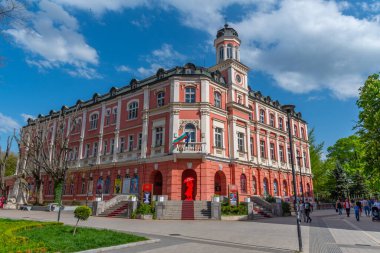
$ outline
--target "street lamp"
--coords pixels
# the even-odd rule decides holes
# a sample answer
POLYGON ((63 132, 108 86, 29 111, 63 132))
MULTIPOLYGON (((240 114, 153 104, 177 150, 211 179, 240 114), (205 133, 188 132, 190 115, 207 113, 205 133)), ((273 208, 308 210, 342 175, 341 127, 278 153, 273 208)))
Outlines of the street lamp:
POLYGON ((291 113, 295 112, 294 111, 295 106, 293 105, 283 105, 281 109, 287 113, 287 122, 288 130, 289 140, 291 159, 292 173, 293 181, 293 185, 294 195, 295 199, 294 208, 297 213, 296 219, 297 221, 297 229, 299 248, 299 252, 303 252, 302 245, 301 229, 300 224, 300 219, 298 219, 298 215, 297 204, 299 204, 299 202, 297 198, 296 177, 294 166, 293 155, 293 146, 291 130, 290 125, 291 113))
POLYGON ((300 162, 302 158, 301 156, 297 156, 299 171, 300 169, 300 178, 301 188, 301 192, 303 204, 305 204, 304 189, 303 181, 302 176, 301 164, 300 162))

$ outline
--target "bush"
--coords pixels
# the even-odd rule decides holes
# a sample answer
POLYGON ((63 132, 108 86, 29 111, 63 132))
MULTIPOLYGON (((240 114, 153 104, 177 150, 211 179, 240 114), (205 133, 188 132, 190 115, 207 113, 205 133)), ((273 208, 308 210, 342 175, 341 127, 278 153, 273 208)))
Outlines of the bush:
POLYGON ((144 215, 153 214, 155 213, 155 209, 152 205, 148 204, 141 203, 137 209, 136 212, 136 214, 144 215))
POLYGON ((283 215, 287 214, 290 214, 291 212, 290 204, 288 202, 282 201, 281 203, 283 214, 283 215))
POLYGON ((270 195, 269 195, 264 199, 268 202, 271 203, 275 203, 276 202, 276 198, 270 195))
POLYGON ((78 219, 77 220, 73 233, 73 235, 75 235, 77 227, 79 220, 87 220, 92 213, 92 211, 89 207, 85 206, 80 206, 76 208, 74 212, 74 217, 78 219))
POLYGON ((249 212, 248 211, 247 203, 242 202, 237 206, 232 206, 227 202, 223 202, 221 208, 222 215, 245 215, 249 212))

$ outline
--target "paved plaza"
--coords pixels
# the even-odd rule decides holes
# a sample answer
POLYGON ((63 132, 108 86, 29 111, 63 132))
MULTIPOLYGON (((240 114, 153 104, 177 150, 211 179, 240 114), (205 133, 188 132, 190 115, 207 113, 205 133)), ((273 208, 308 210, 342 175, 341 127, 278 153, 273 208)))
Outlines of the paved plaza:
MULTIPOLYGON (((278 217, 269 219, 253 221, 189 221, 155 220, 151 221, 114 218, 92 217, 87 221, 79 223, 83 226, 112 229, 143 235, 153 239, 161 239, 158 243, 148 244, 111 252, 135 252, 164 253, 179 252, 183 253, 192 252, 216 252, 220 253, 229 252, 295 252, 298 248, 295 221, 295 216, 290 217, 278 217)), ((359 253, 363 252, 370 253, 380 252, 380 222, 373 222, 367 217, 363 216, 359 223, 352 217, 338 216, 333 209, 312 212, 312 224, 302 223, 302 232, 304 251, 313 253, 326 252, 359 253)), ((0 217, 17 218, 46 221, 55 221, 58 213, 35 211, 26 211, 0 210, 0 217)), ((63 212, 61 221, 67 224, 76 224, 72 212, 63 212)))

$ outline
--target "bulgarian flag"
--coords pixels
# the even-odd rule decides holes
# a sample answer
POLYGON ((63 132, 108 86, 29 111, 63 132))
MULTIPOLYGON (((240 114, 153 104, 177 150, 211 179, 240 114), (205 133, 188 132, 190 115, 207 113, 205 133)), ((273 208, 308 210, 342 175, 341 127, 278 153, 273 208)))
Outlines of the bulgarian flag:
POLYGON ((176 145, 183 140, 187 140, 189 139, 189 135, 188 132, 184 132, 184 133, 173 141, 173 145, 176 145))

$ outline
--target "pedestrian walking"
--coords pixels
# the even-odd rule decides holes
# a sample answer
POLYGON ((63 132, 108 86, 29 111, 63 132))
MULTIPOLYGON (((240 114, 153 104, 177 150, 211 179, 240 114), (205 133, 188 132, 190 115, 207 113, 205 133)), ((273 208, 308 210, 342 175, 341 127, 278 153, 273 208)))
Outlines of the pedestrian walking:
POLYGON ((359 203, 361 202, 357 201, 354 207, 355 217, 358 222, 360 219, 360 207, 359 203))
POLYGON ((350 215, 351 204, 348 198, 347 198, 345 202, 344 203, 344 209, 345 207, 347 217, 351 216, 350 215))
POLYGON ((358 199, 357 198, 355 205, 356 206, 360 207, 359 208, 359 215, 362 216, 362 202, 358 199))
POLYGON ((363 201, 363 203, 362 203, 364 208, 365 214, 367 217, 370 216, 370 206, 369 202, 370 203, 368 199, 366 197, 363 201))
POLYGON ((308 200, 305 204, 305 212, 306 216, 307 220, 306 218, 306 223, 310 223, 309 222, 311 223, 312 219, 310 218, 311 206, 310 202, 308 200))
POLYGON ((342 211, 343 207, 341 202, 339 198, 336 203, 336 209, 340 216, 341 214, 342 216, 342 211))
POLYGON ((305 205, 301 200, 300 203, 300 209, 299 207, 300 213, 300 222, 303 217, 303 221, 306 222, 306 217, 307 219, 305 211, 305 205))

